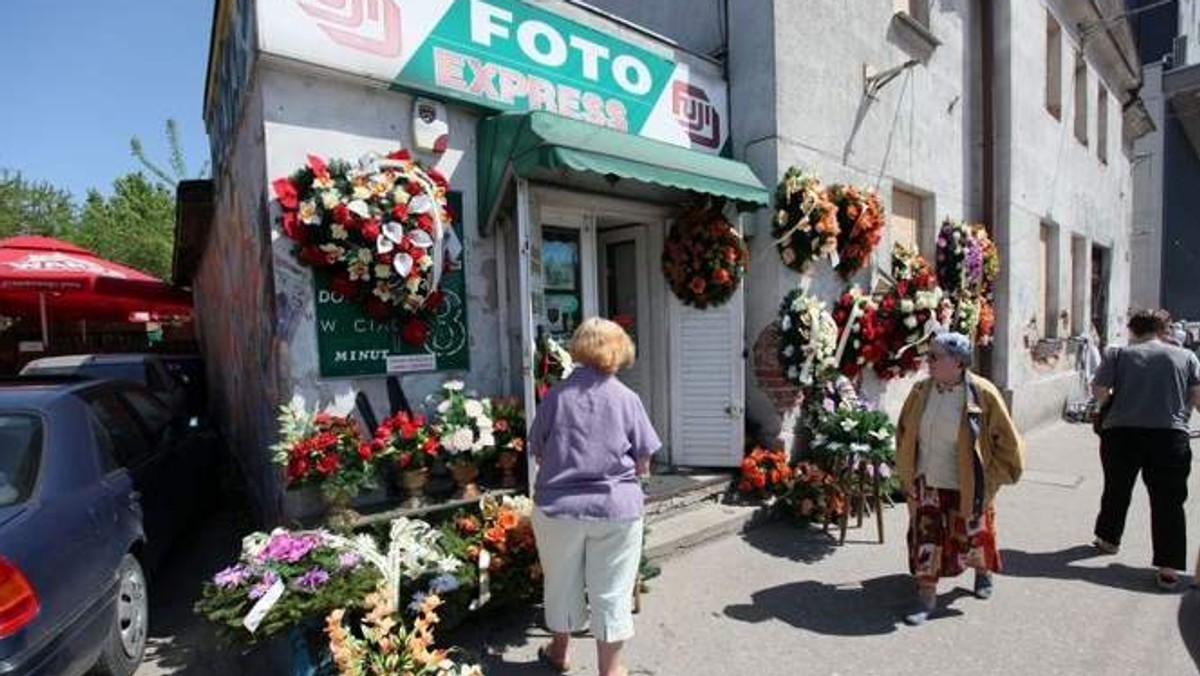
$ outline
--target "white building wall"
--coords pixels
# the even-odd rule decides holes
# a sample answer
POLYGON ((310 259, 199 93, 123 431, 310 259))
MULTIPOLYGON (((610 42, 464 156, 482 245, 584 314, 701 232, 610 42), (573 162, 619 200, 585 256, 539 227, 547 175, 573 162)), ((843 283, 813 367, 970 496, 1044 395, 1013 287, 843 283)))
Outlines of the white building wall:
MULTIPOLYGON (((1075 98, 1073 94, 1074 54, 1080 43, 1073 25, 1063 20, 1063 102, 1061 120, 1056 119, 1045 109, 1045 54, 1046 6, 1035 0, 1008 3, 1002 13, 999 29, 1007 34, 1006 71, 996 86, 1005 90, 1008 120, 1002 123, 999 206, 999 230, 1003 265, 998 327, 997 380, 1012 396, 1013 412, 1019 424, 1028 426, 1047 421, 1060 414, 1063 401, 1077 382, 1069 350, 1048 361, 1035 361, 1033 348, 1046 334, 1064 338, 1071 333, 1070 313, 1081 309, 1072 299, 1069 274, 1073 235, 1109 250, 1107 325, 1096 328, 1110 340, 1123 341, 1123 330, 1129 305, 1130 271, 1129 233, 1132 214, 1132 188, 1129 158, 1122 152, 1120 105, 1111 86, 1108 110, 1108 163, 1101 163, 1097 156, 1097 94, 1102 79, 1114 79, 1097 71, 1087 55, 1087 146, 1079 142, 1074 135, 1075 98), (1039 261, 1039 230, 1043 222, 1055 225, 1058 235, 1050 257, 1058 259, 1058 274, 1052 269, 1051 284, 1057 289, 1058 306, 1069 314, 1065 322, 1050 332, 1034 322, 1040 301, 1037 268, 1039 261)), ((1087 301, 1082 308, 1090 307, 1090 284, 1082 286, 1087 301)), ((1049 7, 1060 17, 1065 16, 1055 1, 1049 7)))
MULTIPOLYGON (((412 96, 322 74, 318 75, 269 64, 261 70, 267 181, 290 174, 305 164, 308 153, 353 161, 370 152, 382 155, 402 147, 412 149, 412 96)), ((469 373, 410 374, 400 380, 410 402, 416 407, 448 377, 463 377, 469 387, 487 395, 507 393, 501 380, 499 319, 497 309, 495 238, 481 238, 478 229, 476 175, 475 129, 479 118, 472 112, 449 106, 451 148, 439 157, 415 155, 426 165, 436 167, 448 178, 452 190, 462 192, 470 361, 469 373)), ((310 269, 296 265, 291 243, 273 223, 271 229, 276 289, 301 292, 300 311, 286 318, 293 326, 280 325, 286 355, 281 366, 284 392, 292 392, 308 404, 344 413, 352 409, 356 392, 368 394, 377 413, 388 411, 385 378, 325 379, 319 378, 313 288, 310 269)))
MULTIPOLYGON (((927 242, 942 219, 976 217, 975 166, 969 138, 977 108, 965 88, 971 63, 963 38, 970 29, 970 4, 964 0, 937 3, 931 8, 930 31, 942 44, 931 50, 894 17, 891 3, 847 3, 828 0, 773 3, 773 65, 762 59, 762 38, 738 37, 740 33, 763 35, 759 30, 741 29, 747 23, 766 20, 761 8, 733 7, 730 56, 735 152, 741 150, 765 184, 773 188, 787 168, 795 164, 816 172, 825 183, 848 183, 875 188, 888 212, 894 186, 925 195, 923 221, 927 242), (920 63, 902 72, 872 100, 864 95, 864 65, 877 73, 912 59, 920 63), (774 111, 775 131, 764 131, 763 116, 755 108, 774 111), (777 93, 769 108, 772 89, 777 93)), ((824 300, 833 301, 845 285, 825 261, 818 264, 811 282, 782 264, 770 235, 772 208, 758 214, 751 246, 753 265, 747 284, 747 339, 752 346, 778 317, 779 303, 790 290, 803 283, 824 300)), ((780 411, 751 372, 748 376, 748 415, 766 431, 779 430, 785 440, 790 439, 795 411, 780 411)), ((868 374, 864 390, 896 413, 913 380, 899 380, 885 387, 868 374)), ((893 241, 889 232, 875 253, 874 264, 888 271, 893 241)), ((872 271, 864 270, 855 281, 864 287, 872 284, 872 271)))
POLYGON ((1131 160, 1134 186, 1133 215, 1131 231, 1131 307, 1156 307, 1162 304, 1162 262, 1164 215, 1163 211, 1165 159, 1163 123, 1166 103, 1162 94, 1163 68, 1161 62, 1144 66, 1141 95, 1151 119, 1155 120, 1155 129, 1134 142, 1134 151, 1131 160))

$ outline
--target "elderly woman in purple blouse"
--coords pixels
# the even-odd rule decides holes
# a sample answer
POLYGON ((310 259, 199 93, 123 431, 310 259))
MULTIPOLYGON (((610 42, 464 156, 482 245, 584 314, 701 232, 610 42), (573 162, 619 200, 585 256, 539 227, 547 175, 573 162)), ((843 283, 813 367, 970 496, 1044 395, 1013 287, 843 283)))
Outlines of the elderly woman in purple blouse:
POLYGON ((620 676, 627 673, 619 661, 623 643, 633 636, 632 593, 640 563, 643 532, 643 495, 638 476, 647 473, 651 455, 662 446, 637 395, 614 376, 617 371, 631 364, 635 358, 633 342, 620 326, 605 319, 591 318, 584 321, 573 335, 569 350, 577 366, 570 376, 552 389, 538 407, 530 435, 530 448, 539 465, 535 486, 533 525, 544 575, 544 603, 547 628, 554 634, 550 643, 539 650, 539 658, 554 670, 567 671, 570 633, 582 630, 588 623, 590 605, 590 629, 596 641, 600 676, 620 676))

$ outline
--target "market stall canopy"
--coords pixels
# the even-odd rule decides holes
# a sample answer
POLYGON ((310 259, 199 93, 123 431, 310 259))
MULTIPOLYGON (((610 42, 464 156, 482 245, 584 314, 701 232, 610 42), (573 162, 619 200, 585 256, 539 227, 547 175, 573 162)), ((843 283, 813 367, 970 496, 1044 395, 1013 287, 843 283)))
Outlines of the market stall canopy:
POLYGON ((37 236, 20 236, 0 240, 0 308, 4 314, 37 313, 46 307, 59 319, 127 320, 133 312, 160 316, 190 316, 192 308, 190 296, 145 273, 105 260, 78 246, 52 238, 37 236))
POLYGON ((478 136, 480 213, 485 217, 484 230, 492 223, 508 182, 514 177, 552 179, 565 170, 590 173, 601 177, 625 179, 726 198, 745 210, 769 204, 770 194, 746 164, 654 140, 628 134, 545 112, 538 111, 521 114, 504 114, 486 118, 480 122, 478 136))

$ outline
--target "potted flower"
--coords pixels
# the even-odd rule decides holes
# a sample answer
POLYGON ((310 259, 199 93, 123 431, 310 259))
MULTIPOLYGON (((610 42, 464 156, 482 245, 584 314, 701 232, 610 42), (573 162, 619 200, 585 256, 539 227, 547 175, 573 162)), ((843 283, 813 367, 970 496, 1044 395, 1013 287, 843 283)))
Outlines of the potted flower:
POLYGON ((401 411, 382 421, 375 432, 372 446, 378 456, 392 460, 399 474, 401 487, 405 494, 405 507, 421 507, 425 488, 429 480, 429 468, 439 455, 439 439, 433 432, 423 415, 401 411))
POLYGON ((272 447, 275 463, 285 467, 288 488, 319 486, 332 510, 331 519, 348 523, 354 516, 350 506, 353 498, 362 492, 375 488, 374 452, 371 445, 361 440, 356 425, 347 417, 332 415, 324 412, 310 415, 299 402, 283 406, 280 417, 280 441, 272 447))
POLYGON ((758 499, 781 496, 787 492, 793 479, 792 469, 789 465, 787 452, 782 449, 769 450, 761 447, 757 447, 745 456, 740 466, 740 474, 737 486, 739 492, 746 496, 758 499))
POLYGON ((437 407, 437 419, 435 429, 445 456, 445 460, 458 487, 457 498, 470 499, 477 497, 479 492, 477 482, 480 465, 494 449, 495 441, 490 401, 468 397, 464 394, 462 381, 452 379, 442 385, 443 397, 437 407))
POLYGON ((501 487, 506 488, 514 488, 519 484, 516 471, 525 452, 525 420, 523 407, 516 397, 498 397, 491 399, 493 426, 497 455, 497 466, 501 472, 501 487))

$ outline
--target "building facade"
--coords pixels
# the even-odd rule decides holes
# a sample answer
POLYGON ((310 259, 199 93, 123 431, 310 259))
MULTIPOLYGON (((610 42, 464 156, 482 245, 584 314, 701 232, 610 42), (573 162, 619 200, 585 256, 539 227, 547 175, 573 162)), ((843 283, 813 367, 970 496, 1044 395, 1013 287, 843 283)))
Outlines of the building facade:
MULTIPOLYGON (((348 412, 358 392, 386 407, 387 375, 398 377, 410 400, 419 401, 450 374, 485 394, 521 394, 531 408, 536 336, 566 336, 580 316, 618 317, 636 337, 640 360, 624 378, 641 396, 667 446, 665 458, 672 465, 730 467, 741 459, 745 430, 761 441, 792 438, 797 393, 781 375, 773 336, 780 300, 797 285, 831 301, 844 286, 827 265, 803 277, 782 265, 772 239, 768 191, 792 165, 815 172, 826 182, 868 186, 880 195, 892 223, 872 262, 854 281, 867 288, 877 283, 897 240, 912 244, 932 258, 938 226, 945 217, 986 223, 1000 248, 996 340, 982 368, 1009 394, 1018 423, 1029 427, 1057 416, 1076 379, 1069 339, 1095 330, 1104 339, 1118 338, 1129 301, 1130 143, 1141 106, 1133 85, 1139 75, 1128 29, 1109 2, 924 0, 688 2, 464 0, 295 0, 276 2, 218 1, 205 110, 213 146, 214 215, 205 237, 181 237, 194 264, 197 326, 209 359, 214 405, 255 486, 257 504, 267 519, 282 512, 280 474, 266 455, 277 405, 291 399, 348 412), (338 311, 280 233, 269 183, 303 166, 309 154, 350 159, 418 146, 416 118, 444 123, 442 147, 418 155, 449 178, 461 222, 465 361, 435 372, 412 370, 397 355, 329 348, 345 338, 325 325, 338 311), (752 251, 750 273, 730 303, 706 312, 683 305, 667 290, 658 264, 665 236, 682 203, 720 199, 752 251), (333 362, 360 355, 380 363, 359 369, 333 362)), ((882 383, 869 376, 862 389, 896 410, 913 379, 882 383)))
POLYGON ((1194 292, 1200 281, 1197 265, 1200 261, 1200 236, 1196 228, 1200 205, 1194 188, 1200 181, 1200 4, 1190 0, 1181 0, 1165 4, 1131 2, 1129 11, 1137 13, 1143 70, 1143 95, 1155 124, 1155 130, 1136 141, 1134 153, 1135 205, 1133 247, 1133 304, 1144 307, 1164 307, 1180 320, 1200 319, 1200 298, 1194 292))

